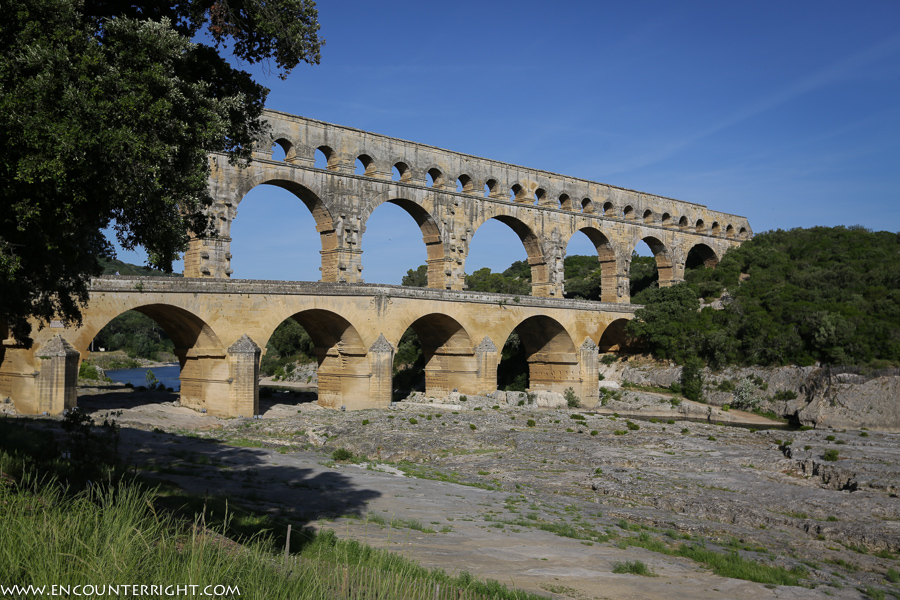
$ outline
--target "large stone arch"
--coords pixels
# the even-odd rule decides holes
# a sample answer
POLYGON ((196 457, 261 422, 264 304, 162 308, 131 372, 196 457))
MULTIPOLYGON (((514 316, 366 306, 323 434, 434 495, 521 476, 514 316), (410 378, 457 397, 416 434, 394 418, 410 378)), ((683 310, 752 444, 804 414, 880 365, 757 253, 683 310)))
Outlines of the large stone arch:
MULTIPOLYGON (((227 359, 227 349, 207 322, 192 311, 174 305, 159 303, 150 303, 124 307, 116 307, 118 311, 95 310, 87 311, 83 325, 70 342, 85 358, 91 341, 109 322, 129 310, 133 310, 147 316, 160 326, 174 343, 174 352, 179 361, 181 386, 180 401, 182 405, 197 409, 205 409, 213 414, 226 414, 228 410, 217 408, 223 399, 230 396, 230 391, 226 388, 227 380, 232 376, 227 359)), ((237 414, 255 415, 255 406, 237 414)))
POLYGON ((623 291, 619 281, 624 279, 627 287, 627 278, 620 277, 620 265, 622 261, 616 247, 610 238, 598 228, 590 226, 581 226, 574 231, 567 242, 567 246, 579 232, 584 233, 595 247, 601 267, 601 301, 608 302, 620 302, 619 298, 623 291))
POLYGON ((697 242, 690 246, 685 254, 685 260, 684 269, 694 268, 701 265, 707 268, 715 268, 720 261, 720 257, 714 249, 705 243, 701 242, 697 242))
POLYGON ((658 281, 660 287, 667 287, 673 285, 676 281, 675 261, 672 250, 662 241, 657 237, 653 235, 646 235, 635 240, 630 250, 629 257, 640 241, 644 241, 648 246, 653 254, 656 262, 659 276, 658 281))
POLYGON ((336 224, 330 210, 319 194, 313 191, 310 186, 278 176, 273 177, 261 177, 251 185, 242 190, 228 222, 220 229, 219 234, 231 239, 230 225, 234 219, 239 217, 240 209, 240 204, 250 191, 262 185, 269 185, 283 189, 297 197, 310 212, 314 219, 316 230, 320 236, 321 248, 320 253, 322 258, 321 281, 335 282, 341 280, 341 271, 339 263, 339 249, 343 244, 345 232, 342 227, 336 224))
POLYGON ((625 328, 630 319, 621 318, 615 320, 608 324, 601 335, 597 344, 599 352, 603 353, 610 352, 620 352, 633 349, 635 340, 632 336, 628 335, 625 328))
POLYGON ((420 342, 425 359, 426 393, 431 396, 443 396, 455 390, 465 394, 476 394, 479 390, 478 374, 473 343, 468 331, 459 321, 448 315, 439 313, 432 313, 421 316, 407 326, 414 330, 420 342))
MULTIPOLYGON (((339 408, 343 405, 349 409, 372 406, 366 403, 370 393, 370 383, 371 369, 367 357, 368 349, 356 327, 341 315, 328 310, 313 308, 302 310, 287 317, 294 320, 304 328, 312 340, 318 365, 318 402, 321 406, 329 408, 339 408)), ((283 320, 269 327, 262 342, 266 343, 276 328, 283 320)))
MULTIPOLYGON (((578 349, 568 331, 559 321, 547 316, 540 315, 526 318, 520 322, 510 331, 518 333, 528 363, 529 389, 535 391, 543 390, 563 393, 570 387, 577 391, 582 389, 582 381, 578 349)), ((592 350, 596 354, 596 346, 592 350)))
POLYGON ((78 328, 59 329, 47 328, 39 331, 31 347, 15 347, 15 359, 0 367, 0 380, 12 379, 10 397, 24 399, 25 404, 16 406, 18 411, 29 414, 45 411, 53 413, 74 405, 79 356, 86 356, 91 340, 113 319, 130 310, 140 312, 155 321, 173 340, 180 369, 181 389, 179 393, 182 405, 221 416, 252 416, 258 409, 257 381, 259 349, 254 342, 245 336, 227 348, 210 325, 195 309, 165 303, 165 299, 148 299, 136 294, 129 303, 101 296, 93 298, 83 313, 83 321, 78 328), (70 381, 68 370, 70 361, 74 370, 70 381), (56 365, 65 362, 67 367, 61 371, 56 365))
MULTIPOLYGON (((526 251, 527 259, 531 269, 532 281, 532 296, 541 297, 548 297, 558 294, 551 280, 551 275, 540 236, 535 233, 535 228, 512 214, 501 213, 499 214, 487 215, 473 224, 472 237, 476 234, 478 229, 489 220, 494 219, 508 226, 518 236, 526 251)), ((466 246, 466 259, 468 254, 468 248, 471 243, 471 238, 466 246)))
POLYGON ((428 284, 428 288, 449 289, 446 274, 446 250, 440 227, 433 214, 434 207, 428 202, 421 202, 408 198, 396 196, 390 196, 386 198, 371 202, 364 207, 361 216, 360 230, 364 233, 368 220, 376 209, 384 204, 389 203, 401 208, 414 219, 421 232, 423 242, 426 248, 426 256, 428 284))

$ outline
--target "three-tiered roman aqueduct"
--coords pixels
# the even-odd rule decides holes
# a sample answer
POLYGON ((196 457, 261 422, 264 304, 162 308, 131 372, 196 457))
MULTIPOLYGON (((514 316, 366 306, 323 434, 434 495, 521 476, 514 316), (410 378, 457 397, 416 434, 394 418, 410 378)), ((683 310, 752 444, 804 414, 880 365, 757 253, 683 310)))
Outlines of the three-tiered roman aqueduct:
POLYGON ((725 251, 753 235, 746 218, 710 210, 705 206, 481 158, 268 110, 272 139, 284 152, 284 160, 273 160, 271 152, 256 152, 249 167, 237 168, 222 155, 211 156, 212 213, 219 235, 192 240, 185 258, 184 278, 105 277, 94 280, 81 327, 66 328, 57 322, 36 332, 30 348, 6 338, 0 350, 0 397, 11 399, 22 414, 57 413, 74 405, 78 365, 96 334, 112 319, 128 310, 137 310, 156 320, 174 341, 181 368, 181 403, 222 417, 257 414, 260 352, 277 326, 291 316, 310 333, 318 359, 319 403, 327 407, 372 408, 390 405, 393 354, 404 331, 411 326, 419 336, 426 358, 426 393, 441 396, 452 389, 471 394, 495 389, 500 350, 510 333, 517 330, 528 355, 530 389, 561 392, 570 386, 588 407, 598 400, 598 352, 616 347, 635 308, 629 301, 629 265, 635 245, 644 240, 655 255, 661 287, 681 281, 689 255, 713 267, 725 251), (321 242, 321 282, 230 280, 230 230, 245 194, 262 183, 291 191, 312 213, 321 242), (412 288, 362 283, 366 219, 384 202, 399 206, 417 221, 427 253, 428 288, 412 288), (465 291, 465 264, 473 234, 490 218, 509 226, 524 244, 532 274, 532 296, 518 297, 465 291), (563 261, 569 240, 580 231, 586 234, 596 249, 602 268, 601 302, 564 299, 563 261), (325 154, 327 168, 316 168, 315 151, 325 154), (364 174, 355 173, 357 161, 364 165, 364 174))

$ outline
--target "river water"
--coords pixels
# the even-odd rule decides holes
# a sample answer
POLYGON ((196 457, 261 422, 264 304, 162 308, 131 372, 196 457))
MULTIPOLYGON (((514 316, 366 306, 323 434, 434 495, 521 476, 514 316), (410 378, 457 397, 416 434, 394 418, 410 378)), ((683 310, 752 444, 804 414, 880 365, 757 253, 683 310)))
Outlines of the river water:
POLYGON ((121 369, 106 371, 106 375, 115 382, 130 383, 135 386, 147 385, 146 375, 147 371, 152 371, 155 376, 162 382, 165 387, 170 387, 177 391, 180 390, 180 368, 178 364, 147 368, 121 369))

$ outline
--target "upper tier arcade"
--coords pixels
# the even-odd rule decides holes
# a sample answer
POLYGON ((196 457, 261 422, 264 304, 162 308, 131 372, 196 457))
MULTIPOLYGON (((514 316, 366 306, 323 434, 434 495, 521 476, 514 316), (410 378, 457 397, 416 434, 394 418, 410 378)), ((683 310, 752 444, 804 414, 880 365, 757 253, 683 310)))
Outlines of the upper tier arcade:
POLYGON ((706 264, 713 267, 727 250, 753 235, 747 218, 710 210, 706 206, 482 158, 269 110, 265 114, 272 137, 260 144, 249 167, 232 166, 224 155, 212 155, 211 189, 215 202, 209 210, 216 217, 217 237, 193 240, 185 259, 185 277, 228 278, 231 274, 230 229, 243 197, 258 184, 276 185, 292 192, 311 210, 321 240, 322 282, 363 282, 363 253, 367 218, 381 203, 390 202, 405 209, 418 223, 427 252, 429 288, 464 290, 466 260, 473 235, 486 220, 495 219, 511 227, 524 245, 532 271, 533 296, 562 298, 564 291, 563 261, 570 238, 581 230, 593 242, 602 266, 602 301, 629 303, 628 277, 632 252, 640 241, 645 241, 656 257, 661 287, 683 280, 686 259, 692 250, 706 264), (327 157, 327 168, 315 168, 315 154, 318 149, 327 157), (273 142, 284 150, 284 160, 272 160, 273 142), (358 159, 365 168, 364 174, 354 174, 358 159), (392 181, 393 168, 399 175, 392 181))

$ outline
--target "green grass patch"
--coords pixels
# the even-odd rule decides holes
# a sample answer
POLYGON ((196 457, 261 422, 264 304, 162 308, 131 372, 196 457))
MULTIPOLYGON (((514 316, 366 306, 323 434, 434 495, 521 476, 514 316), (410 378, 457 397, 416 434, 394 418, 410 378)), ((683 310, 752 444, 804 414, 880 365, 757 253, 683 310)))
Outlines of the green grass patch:
POLYGON ((639 560, 632 561, 618 562, 614 563, 612 572, 619 574, 629 574, 654 577, 656 576, 645 563, 639 560))

